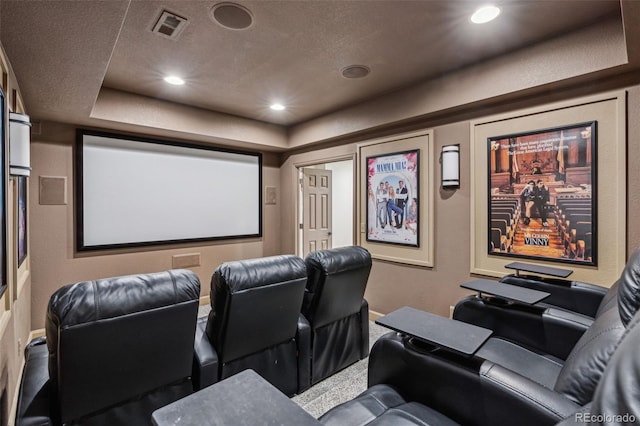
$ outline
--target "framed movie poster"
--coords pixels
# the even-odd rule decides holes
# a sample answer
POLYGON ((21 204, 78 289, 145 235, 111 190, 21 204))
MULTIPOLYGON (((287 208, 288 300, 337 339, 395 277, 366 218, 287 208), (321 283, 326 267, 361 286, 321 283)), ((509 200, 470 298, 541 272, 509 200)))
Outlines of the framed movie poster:
POLYGON ((419 205, 419 165, 420 149, 406 151, 366 157, 367 172, 366 235, 367 241, 419 247, 420 224, 419 205))
POLYGON ((7 258, 6 244, 7 240, 6 233, 6 213, 5 209, 6 203, 6 183, 5 176, 6 158, 5 154, 6 150, 5 145, 7 142, 7 134, 8 130, 5 126, 6 121, 5 96, 1 87, 0 90, 0 298, 7 289, 7 276, 6 272, 7 258))
POLYGON ((18 267, 21 266, 27 255, 27 176, 16 176, 17 182, 18 210, 17 233, 18 237, 17 242, 18 248, 17 252, 18 258, 18 267))
POLYGON ((596 170, 596 122, 592 121, 530 132, 489 137, 487 141, 488 172, 488 253, 493 255, 592 265, 597 265, 596 170))

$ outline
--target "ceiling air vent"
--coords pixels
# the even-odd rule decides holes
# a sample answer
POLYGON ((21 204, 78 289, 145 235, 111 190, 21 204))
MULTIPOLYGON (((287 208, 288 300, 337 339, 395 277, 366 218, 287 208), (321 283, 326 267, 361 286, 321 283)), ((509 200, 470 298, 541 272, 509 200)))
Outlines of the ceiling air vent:
POLYGON ((158 35, 175 40, 176 40, 188 23, 187 19, 166 10, 163 10, 159 18, 156 22, 152 30, 152 32, 158 35))

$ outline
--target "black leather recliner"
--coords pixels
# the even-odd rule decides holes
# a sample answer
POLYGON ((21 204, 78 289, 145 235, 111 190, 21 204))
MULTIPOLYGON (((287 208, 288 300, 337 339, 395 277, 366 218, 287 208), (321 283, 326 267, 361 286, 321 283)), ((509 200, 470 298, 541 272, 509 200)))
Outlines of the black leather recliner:
POLYGON ((26 349, 25 364, 19 395, 16 422, 16 426, 73 424, 82 425, 151 425, 151 414, 154 410, 189 394, 194 390, 191 380, 195 327, 199 302, 200 281, 192 271, 174 270, 152 274, 125 276, 78 283, 62 287, 52 295, 48 307, 46 321, 46 339, 40 338, 31 342, 26 349))
POLYGON ((503 277, 499 282, 546 292, 551 294, 535 305, 544 308, 557 308, 583 315, 588 318, 594 318, 599 310, 602 310, 606 304, 616 293, 615 288, 608 288, 589 283, 549 277, 542 277, 534 275, 520 274, 519 275, 511 274, 503 277))
POLYGON ((370 253, 359 245, 312 252, 305 259, 308 276, 302 312, 311 325, 311 384, 314 384, 367 356, 369 351, 369 332, 368 305, 364 297, 366 287, 372 263, 370 253))
MULTIPOLYGON (((499 323, 493 315, 483 315, 486 310, 467 309, 478 305, 472 304, 464 304, 464 309, 459 309, 454 318, 494 330, 494 335, 476 352, 476 356, 489 360, 559 393, 581 405, 585 404, 592 398, 597 380, 618 343, 628 324, 640 305, 640 251, 636 251, 630 258, 616 284, 617 296, 612 303, 607 304, 571 349, 566 357, 561 358, 538 347, 527 346, 521 343, 526 338, 512 339, 503 330, 508 329, 509 333, 516 334, 518 323, 523 316, 514 315, 506 318, 507 324, 499 323), (585 371, 589 372, 589 376, 584 375, 585 371)), ((546 348, 561 347, 563 352, 568 343, 552 333, 548 333, 544 343, 546 348)), ((542 326, 549 328, 550 322, 545 322, 542 326)))
POLYGON ((300 392, 309 387, 309 344, 310 332, 308 323, 300 313, 307 276, 305 264, 301 258, 290 254, 224 263, 217 268, 212 277, 211 286, 211 310, 208 317, 199 319, 197 325, 194 369, 194 379, 198 388, 203 388, 250 367, 288 396, 300 392))
POLYGON ((319 418, 320 423, 331 426, 402 425, 445 426, 461 424, 475 426, 510 424, 540 426, 556 424, 563 426, 578 424, 605 424, 610 425, 637 424, 640 420, 640 358, 637 354, 640 349, 640 314, 636 314, 630 323, 624 336, 616 347, 603 373, 594 377, 588 368, 583 370, 584 380, 593 380, 597 385, 593 398, 582 404, 574 402, 563 393, 551 390, 491 362, 477 357, 465 358, 431 348, 395 333, 388 333, 375 343, 370 355, 369 374, 369 388, 356 398, 332 409, 319 418))
MULTIPOLYGON (((369 389, 345 407, 331 411, 321 418, 323 423, 332 425, 367 424, 375 420, 377 424, 394 424, 403 419, 408 424, 453 424, 457 422, 467 425, 513 424, 538 426, 555 424, 580 410, 587 410, 604 371, 627 329, 636 328, 640 298, 640 251, 632 255, 616 284, 617 295, 612 302, 605 305, 592 324, 573 347, 565 361, 542 351, 526 347, 497 335, 488 339, 473 356, 467 357, 399 333, 389 333, 376 342, 369 359, 369 389)), ((473 323, 480 326, 494 325, 495 317, 478 315, 473 323)), ((511 316, 509 322, 516 323, 520 318, 511 316)), ((504 328, 504 324, 496 323, 496 329, 504 328)))
MULTIPOLYGON (((453 318, 493 330, 494 336, 541 353, 549 355, 564 361, 584 334, 592 335, 598 324, 602 324, 610 309, 625 309, 635 312, 638 302, 627 295, 640 291, 640 248, 629 257, 620 277, 601 300, 594 317, 588 317, 582 314, 565 309, 551 306, 529 306, 516 303, 505 303, 499 298, 473 295, 459 301, 454 309, 453 318), (618 304, 621 297, 629 303, 618 304)), ((619 315, 610 314, 614 319, 619 315)))

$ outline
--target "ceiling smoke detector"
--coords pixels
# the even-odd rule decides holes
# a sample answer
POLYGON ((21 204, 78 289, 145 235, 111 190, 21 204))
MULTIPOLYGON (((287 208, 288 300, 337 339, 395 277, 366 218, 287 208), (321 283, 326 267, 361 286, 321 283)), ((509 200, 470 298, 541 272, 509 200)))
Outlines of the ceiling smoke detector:
POLYGON ((353 65, 345 67, 341 70, 342 76, 349 79, 356 79, 366 77, 370 73, 370 69, 366 66, 362 65, 353 65))
POLYGON ((153 27, 152 32, 163 37, 176 40, 188 23, 187 19, 166 10, 163 10, 160 16, 153 27))
POLYGON ((218 3, 211 8, 211 16, 213 21, 225 28, 235 30, 242 30, 250 27, 253 22, 253 16, 249 9, 245 8, 246 7, 233 3, 225 2, 223 3, 218 3))

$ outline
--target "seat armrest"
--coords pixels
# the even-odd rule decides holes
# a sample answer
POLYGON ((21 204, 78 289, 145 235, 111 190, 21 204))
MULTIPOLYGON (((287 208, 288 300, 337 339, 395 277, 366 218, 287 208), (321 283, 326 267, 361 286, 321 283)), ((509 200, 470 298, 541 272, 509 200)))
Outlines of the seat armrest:
POLYGON ((538 384, 527 378, 486 360, 480 370, 483 386, 483 397, 487 403, 485 407, 487 415, 491 420, 491 424, 554 424, 578 412, 582 407, 561 394, 538 384))
POLYGON ((213 345, 208 338, 206 331, 207 317, 203 317, 197 319, 194 346, 194 356, 192 380, 196 391, 204 388, 219 381, 219 362, 217 352, 213 345))
POLYGON ((53 405, 51 400, 53 395, 49 385, 48 358, 48 351, 45 338, 41 337, 32 340, 25 348, 25 365, 22 374, 18 397, 15 424, 17 426, 42 426, 54 424, 54 414, 51 409, 53 405))
POLYGON ((461 424, 483 424, 479 417, 483 414, 480 382, 476 357, 465 357, 449 351, 438 351, 436 348, 397 332, 392 331, 380 337, 374 344, 369 355, 368 378, 368 387, 380 384, 386 384, 396 389, 406 401, 422 403, 461 424), (443 356, 433 356, 434 352, 443 356))
POLYGON ((546 352, 559 358, 566 359, 577 342, 584 333, 593 323, 593 318, 577 313, 555 308, 547 308, 543 314, 543 322, 548 345, 548 350, 546 352))
POLYGON ((307 389, 311 386, 311 327, 309 322, 303 314, 299 314, 296 337, 298 356, 298 393, 300 393, 307 389))
POLYGON ((493 330, 493 336, 512 341, 531 349, 549 354, 564 360, 587 328, 592 324, 593 319, 587 316, 561 309, 505 303, 499 300, 485 299, 474 296, 470 296, 461 300, 454 309, 453 318, 462 321, 493 330))
POLYGON ((513 275, 507 275, 499 281, 518 286, 551 293, 542 303, 562 308, 589 316, 595 317, 597 311, 599 306, 607 292, 608 288, 588 283, 567 280, 526 275, 515 276, 513 275))
POLYGON ((493 331, 493 336, 516 342, 524 346, 543 351, 547 346, 543 319, 544 307, 508 303, 499 298, 481 298, 473 295, 462 299, 456 304, 453 314, 453 319, 465 322, 489 329, 493 331))
POLYGON ((578 410, 580 406, 563 396, 505 368, 496 365, 479 357, 465 357, 426 346, 416 346, 414 341, 391 331, 376 341, 369 357, 368 386, 386 384, 395 388, 405 400, 424 404, 461 424, 512 424, 536 426, 543 424, 554 424, 578 410))

